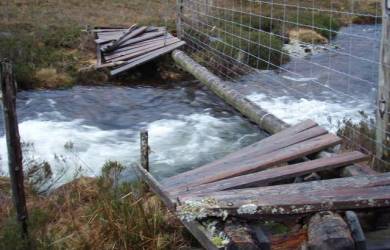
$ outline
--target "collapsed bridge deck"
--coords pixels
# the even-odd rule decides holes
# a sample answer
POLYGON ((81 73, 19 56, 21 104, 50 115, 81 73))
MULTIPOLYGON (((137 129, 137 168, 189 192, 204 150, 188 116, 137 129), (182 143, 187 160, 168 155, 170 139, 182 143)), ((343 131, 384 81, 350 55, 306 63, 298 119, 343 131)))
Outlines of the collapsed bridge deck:
MULTIPOLYGON (((311 159, 313 154, 342 143, 342 139, 330 133, 311 120, 307 120, 228 155, 223 158, 200 167, 163 180, 159 183, 144 169, 140 165, 136 168, 141 178, 146 181, 155 193, 161 198, 171 211, 177 214, 184 224, 207 249, 215 249, 227 247, 242 244, 230 227, 225 225, 221 230, 228 240, 225 246, 215 246, 212 239, 214 235, 203 228, 201 222, 211 219, 223 222, 229 220, 240 221, 247 225, 260 220, 284 218, 288 217, 293 220, 306 217, 321 211, 334 211, 351 210, 362 211, 379 208, 390 207, 390 174, 379 174, 363 164, 371 157, 358 151, 343 152, 318 159, 311 159), (367 175, 341 178, 337 176, 311 179, 312 173, 337 173, 340 168, 358 163, 366 171, 367 175)), ((259 246, 264 243, 263 236, 257 237, 253 244, 259 246)), ((268 240, 268 246, 273 245, 268 240)))

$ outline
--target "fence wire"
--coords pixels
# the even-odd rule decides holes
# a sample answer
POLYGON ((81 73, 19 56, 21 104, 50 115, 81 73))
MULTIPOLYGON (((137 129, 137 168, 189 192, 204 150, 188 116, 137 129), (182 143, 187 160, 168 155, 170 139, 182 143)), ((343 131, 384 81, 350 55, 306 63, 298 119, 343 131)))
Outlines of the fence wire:
POLYGON ((376 140, 375 135, 377 129, 375 115, 378 108, 377 96, 381 31, 382 13, 381 2, 377 0, 264 0, 178 0, 178 7, 181 11, 180 18, 180 28, 183 39, 187 41, 188 49, 194 59, 203 64, 214 73, 226 80, 232 82, 233 86, 245 94, 251 99, 289 123, 294 123, 307 118, 311 118, 332 131, 337 133, 345 139, 344 147, 356 148, 373 155, 373 164, 382 168, 389 163, 376 153, 377 146, 385 147, 380 140, 376 140))

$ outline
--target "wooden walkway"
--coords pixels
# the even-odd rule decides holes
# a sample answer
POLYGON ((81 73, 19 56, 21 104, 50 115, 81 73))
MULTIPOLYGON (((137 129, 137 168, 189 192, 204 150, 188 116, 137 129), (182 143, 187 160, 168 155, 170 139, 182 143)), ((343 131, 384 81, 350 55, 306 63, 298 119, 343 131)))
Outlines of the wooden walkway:
POLYGON ((294 178, 323 171, 336 170, 343 167, 359 163, 363 163, 370 158, 366 155, 357 151, 334 154, 329 157, 312 160, 310 156, 323 150, 341 143, 341 139, 335 135, 329 133, 311 120, 307 120, 213 162, 200 167, 163 180, 159 183, 145 170, 138 165, 137 170, 139 174, 172 211, 176 213, 187 227, 207 249, 215 249, 207 239, 206 233, 199 222, 207 218, 218 218, 222 220, 233 217, 250 220, 254 218, 274 218, 280 216, 302 216, 321 211, 358 210, 385 207, 390 207, 390 173, 380 175, 372 170, 370 175, 302 182, 294 184, 294 178))
POLYGON ((111 75, 116 75, 123 72, 147 62, 180 47, 186 43, 173 36, 163 27, 140 26, 134 25, 126 29, 122 28, 95 28, 93 31, 96 37, 95 42, 97 46, 97 63, 96 68, 114 68, 110 71, 111 75))

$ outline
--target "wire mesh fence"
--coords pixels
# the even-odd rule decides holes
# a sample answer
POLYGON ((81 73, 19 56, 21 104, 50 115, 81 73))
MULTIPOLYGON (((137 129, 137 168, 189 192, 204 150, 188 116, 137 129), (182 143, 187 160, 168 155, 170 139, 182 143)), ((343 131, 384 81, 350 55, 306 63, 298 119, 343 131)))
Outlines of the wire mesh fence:
POLYGON ((224 79, 233 83, 233 86, 241 91, 250 99, 291 124, 310 117, 345 139, 344 147, 352 147, 373 154, 373 164, 382 169, 388 163, 375 149, 386 147, 375 135, 381 129, 375 121, 378 104, 377 99, 380 62, 380 52, 382 21, 382 2, 377 0, 264 0, 178 0, 178 8, 180 12, 179 28, 193 58, 224 79))

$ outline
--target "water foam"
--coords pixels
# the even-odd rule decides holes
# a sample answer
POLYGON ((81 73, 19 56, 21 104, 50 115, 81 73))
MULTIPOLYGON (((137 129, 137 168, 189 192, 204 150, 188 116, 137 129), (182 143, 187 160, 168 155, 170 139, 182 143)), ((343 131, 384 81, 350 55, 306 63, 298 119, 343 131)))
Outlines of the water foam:
MULTIPOLYGON (((60 174, 63 168, 67 168, 65 179, 71 179, 77 171, 82 170, 82 174, 90 176, 99 175, 102 165, 108 160, 116 160, 128 166, 139 159, 139 131, 127 130, 103 130, 95 126, 85 125, 83 120, 76 120, 67 122, 61 121, 50 121, 37 119, 24 121, 19 124, 22 141, 33 143, 36 159, 48 161, 52 166, 56 175, 60 174)), ((203 114, 182 115, 172 119, 163 119, 140 125, 148 128, 152 152, 151 157, 152 172, 160 176, 170 175, 179 171, 198 166, 199 164, 209 161, 234 150, 246 142, 248 137, 259 137, 258 133, 250 134, 243 127, 245 123, 240 117, 218 118, 207 113, 203 114)), ((7 166, 5 136, 0 139, 0 152, 3 157, 1 169, 6 172, 7 166)))
POLYGON ((325 101, 317 100, 313 99, 311 100, 303 98, 297 98, 286 96, 271 98, 267 97, 265 94, 257 93, 246 96, 252 101, 256 103, 276 116, 289 124, 295 124, 306 119, 313 119, 322 126, 335 133, 339 127, 339 123, 346 119, 350 120, 355 123, 360 122, 363 118, 360 112, 362 111, 370 117, 372 117, 372 106, 368 103, 357 103, 349 102, 338 103, 333 100, 325 101))

